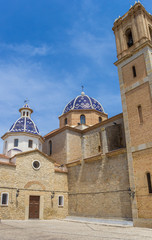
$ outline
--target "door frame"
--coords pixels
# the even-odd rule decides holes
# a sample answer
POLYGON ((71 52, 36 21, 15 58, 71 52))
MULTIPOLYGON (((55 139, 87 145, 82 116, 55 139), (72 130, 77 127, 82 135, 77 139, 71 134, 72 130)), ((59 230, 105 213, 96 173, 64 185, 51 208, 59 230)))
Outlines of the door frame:
POLYGON ((40 196, 39 212, 39 220, 43 220, 44 219, 43 215, 44 209, 44 196, 40 194, 43 194, 39 192, 34 191, 36 192, 32 193, 34 192, 31 192, 26 195, 25 194, 24 200, 25 198, 25 220, 29 220, 29 204, 30 196, 40 196))

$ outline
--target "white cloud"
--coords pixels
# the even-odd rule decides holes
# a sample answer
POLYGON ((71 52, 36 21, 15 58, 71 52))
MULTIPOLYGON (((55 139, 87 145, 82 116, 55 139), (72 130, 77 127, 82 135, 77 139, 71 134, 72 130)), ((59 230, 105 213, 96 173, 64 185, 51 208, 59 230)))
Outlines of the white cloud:
POLYGON ((32 57, 33 56, 44 56, 49 55, 54 53, 54 51, 52 47, 47 45, 48 44, 43 44, 39 46, 35 46, 28 44, 25 43, 21 44, 10 44, 0 43, 0 50, 7 51, 11 51, 18 54, 30 56, 32 57))
MULTIPOLYGON (((25 98, 29 98, 29 105, 34 109, 34 113, 32 117, 35 121, 42 135, 58 127, 58 117, 62 112, 64 107, 71 98, 73 98, 73 93, 71 89, 77 93, 77 85, 81 86, 82 77, 85 77, 88 73, 87 69, 79 69, 79 73, 70 73, 65 70, 59 72, 58 70, 45 67, 39 62, 30 61, 25 61, 24 58, 14 58, 14 61, 9 62, 6 60, 0 63, 0 110, 1 114, 0 129, 0 136, 2 136, 11 126, 14 121, 16 121, 20 114, 18 110, 24 103, 25 98)), ((0 143, 1 153, 2 149, 2 140, 0 143)))
POLYGON ((82 56, 85 56, 93 61, 94 63, 99 65, 100 66, 105 66, 106 60, 105 62, 105 58, 107 59, 108 57, 112 55, 113 51, 115 51, 115 45, 113 41, 111 41, 112 36, 107 34, 103 37, 96 37, 92 34, 88 32, 83 32, 79 33, 74 31, 70 33, 72 36, 72 44, 71 42, 72 47, 76 50, 76 53, 82 56))

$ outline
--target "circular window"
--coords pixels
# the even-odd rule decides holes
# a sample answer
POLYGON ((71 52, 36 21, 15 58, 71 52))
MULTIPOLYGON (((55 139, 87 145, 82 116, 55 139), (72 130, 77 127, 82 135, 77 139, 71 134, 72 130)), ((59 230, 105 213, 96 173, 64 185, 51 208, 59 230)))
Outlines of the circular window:
POLYGON ((33 161, 32 165, 35 170, 41 169, 40 168, 40 162, 38 160, 34 160, 36 161, 33 161))

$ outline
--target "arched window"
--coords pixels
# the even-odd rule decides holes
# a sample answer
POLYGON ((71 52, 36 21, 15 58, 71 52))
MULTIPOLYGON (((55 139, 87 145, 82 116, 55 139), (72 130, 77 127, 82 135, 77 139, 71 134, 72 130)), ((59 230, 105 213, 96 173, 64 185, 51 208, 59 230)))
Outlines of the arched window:
POLYGON ((67 125, 68 121, 66 117, 65 119, 64 122, 65 120, 65 125, 67 125))
POLYGON ((149 30, 151 39, 152 42, 152 27, 149 26, 149 30))
POLYGON ((27 117, 29 113, 27 111, 27 117))
POLYGON ((23 112, 23 116, 25 116, 25 112, 23 112))
POLYGON ((147 175, 147 180, 149 193, 152 193, 151 180, 151 176, 149 172, 145 175, 147 175))
POLYGON ((49 155, 53 154, 52 153, 52 141, 50 139, 49 144, 49 155))
POLYGON ((81 124, 85 124, 86 123, 85 119, 85 115, 81 115, 80 118, 80 122, 81 124))
POLYGON ((99 119, 99 123, 102 122, 102 118, 100 116, 99 119))
POLYGON ((130 47, 133 45, 133 39, 131 29, 130 28, 126 30, 125 34, 126 36, 127 46, 130 47))

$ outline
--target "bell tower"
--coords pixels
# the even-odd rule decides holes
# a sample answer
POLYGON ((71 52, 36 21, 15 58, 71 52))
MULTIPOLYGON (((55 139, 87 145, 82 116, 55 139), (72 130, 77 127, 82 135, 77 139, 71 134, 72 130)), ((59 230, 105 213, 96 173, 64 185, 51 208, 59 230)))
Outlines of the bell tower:
POLYGON ((130 189, 132 205, 132 213, 134 226, 152 227, 152 151, 152 15, 148 13, 140 2, 135 2, 135 5, 131 7, 129 11, 124 15, 115 20, 113 30, 115 35, 117 51, 117 56, 118 60, 115 64, 118 68, 121 95, 125 128, 127 146, 128 164, 130 184, 130 189))

